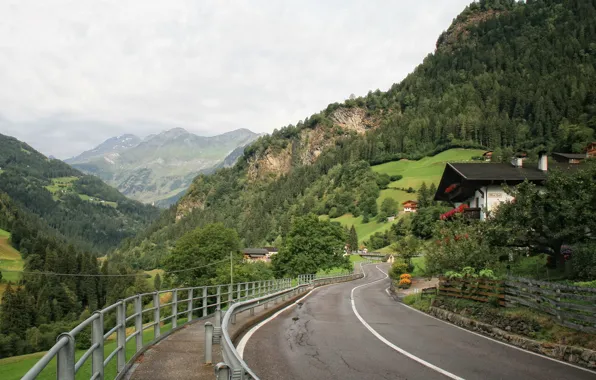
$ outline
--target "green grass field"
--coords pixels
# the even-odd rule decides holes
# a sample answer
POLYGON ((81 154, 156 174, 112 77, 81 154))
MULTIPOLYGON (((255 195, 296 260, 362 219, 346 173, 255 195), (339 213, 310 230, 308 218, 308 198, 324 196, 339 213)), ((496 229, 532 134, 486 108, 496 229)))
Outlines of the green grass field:
POLYGON ((0 271, 3 277, 2 282, 0 285, 0 300, 6 286, 9 281, 16 282, 20 279, 20 273, 8 272, 5 270, 20 271, 23 269, 23 261, 20 253, 11 246, 9 242, 10 234, 6 231, 0 229, 0 271))
POLYGON ((162 280, 163 282, 164 278, 164 270, 162 269, 152 269, 154 270, 146 271, 144 272, 150 276, 147 280, 151 288, 153 288, 154 284, 154 280, 157 274, 159 273, 162 280))
MULTIPOLYGON (((414 193, 410 193, 396 188, 407 188, 411 187, 417 191, 422 182, 426 182, 429 187, 432 182, 438 185, 446 163, 447 162, 454 162, 471 161, 472 156, 478 156, 483 154, 484 150, 460 149, 451 149, 438 154, 432 157, 426 157, 417 161, 403 160, 390 162, 371 167, 376 172, 391 175, 403 175, 401 180, 390 183, 388 189, 381 190, 380 195, 376 200, 379 207, 386 198, 394 198, 398 204, 399 210, 403 210, 402 203, 408 200, 415 200, 418 196, 414 193)), ((379 232, 383 232, 390 228, 391 223, 378 223, 375 219, 371 219, 367 224, 362 223, 362 216, 355 218, 350 214, 346 214, 340 217, 332 219, 349 228, 354 224, 360 243, 369 239, 372 234, 379 232)), ((319 217, 324 220, 328 219, 328 216, 324 215, 319 217)))
MULTIPOLYGON (((46 353, 44 352, 30 354, 2 359, 0 359, 0 379, 5 380, 18 380, 46 353)), ((56 378, 56 361, 54 358, 36 379, 41 380, 52 380, 56 378)), ((87 361, 76 374, 76 379, 89 379, 91 376, 91 361, 89 358, 87 361)), ((110 379, 115 378, 116 374, 116 358, 114 358, 105 369, 105 378, 110 379)), ((126 359, 128 360, 135 354, 135 339, 131 339, 126 345, 126 359)), ((116 348, 116 342, 110 339, 104 346, 105 358, 116 348)), ((146 343, 154 339, 153 328, 150 328, 143 332, 143 342, 146 343)), ((162 334, 171 330, 171 324, 161 326, 162 334)), ((85 350, 76 350, 76 361, 84 354, 85 350)), ((183 323, 186 319, 179 319, 179 324, 183 323)))
POLYGON ((351 214, 347 214, 337 218, 331 220, 336 221, 349 228, 354 225, 358 236, 359 242, 367 241, 371 235, 377 232, 383 232, 388 229, 396 221, 389 223, 378 223, 376 219, 372 219, 366 224, 362 223, 363 216, 355 217, 351 214))
POLYGON ((472 149, 451 149, 430 157, 425 157, 418 161, 402 160, 390 162, 371 167, 376 172, 391 175, 403 175, 401 180, 390 183, 390 187, 411 188, 418 189, 422 182, 429 184, 434 183, 438 185, 446 162, 455 162, 470 161, 473 156, 481 156, 486 151, 472 149))

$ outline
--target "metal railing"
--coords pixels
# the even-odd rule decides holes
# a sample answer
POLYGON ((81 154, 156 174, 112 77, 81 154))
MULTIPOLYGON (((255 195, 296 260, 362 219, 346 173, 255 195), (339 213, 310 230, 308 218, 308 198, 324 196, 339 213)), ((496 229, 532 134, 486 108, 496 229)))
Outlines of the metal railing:
POLYGON ((259 380, 258 376, 250 369, 240 356, 233 343, 228 330, 229 323, 235 323, 237 314, 247 310, 251 310, 251 314, 254 314, 254 309, 262 304, 266 309, 271 301, 275 303, 281 299, 282 303, 287 299, 291 299, 315 287, 333 283, 348 281, 364 277, 362 273, 357 273, 353 272, 348 274, 342 274, 330 276, 300 275, 298 279, 298 285, 278 292, 257 298, 236 303, 231 306, 224 314, 221 323, 221 332, 222 336, 221 345, 221 349, 224 362, 218 363, 215 368, 217 379, 232 380, 259 380))
MULTIPOLYGON (((35 379, 55 357, 57 361, 56 378, 62 380, 72 380, 82 367, 91 360, 91 380, 104 379, 105 369, 115 358, 116 362, 116 379, 121 378, 140 354, 149 347, 193 320, 202 319, 215 314, 217 310, 231 308, 234 303, 277 293, 292 287, 292 279, 279 279, 235 284, 171 289, 135 295, 122 300, 95 312, 91 316, 71 330, 58 336, 56 343, 23 377, 24 380, 35 379), (81 332, 90 330, 91 344, 82 355, 76 360, 77 337, 81 332), (108 353, 103 352, 106 342, 115 336, 116 348, 108 353), (153 328, 153 339, 144 341, 143 332, 153 328), (134 339, 134 344, 129 344, 129 348, 134 349, 134 353, 127 358, 127 344, 134 339), (162 325, 170 324, 170 330, 162 332, 162 325)), ((78 343, 83 343, 82 336, 78 343)))

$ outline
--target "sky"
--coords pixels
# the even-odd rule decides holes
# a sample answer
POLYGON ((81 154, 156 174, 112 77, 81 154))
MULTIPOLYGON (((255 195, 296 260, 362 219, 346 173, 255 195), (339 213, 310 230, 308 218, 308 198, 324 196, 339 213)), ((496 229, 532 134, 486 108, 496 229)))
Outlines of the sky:
POLYGON ((433 50, 438 36, 472 0, 426 0, 422 1, 342 0, 237 0, 3 0, 0 4, 0 133, 17 137, 45 154, 65 159, 92 148, 110 137, 128 133, 144 136, 177 127, 202 135, 214 135, 243 127, 261 133, 295 123, 335 102, 341 102, 353 94, 360 96, 377 89, 385 90, 405 77, 433 50))

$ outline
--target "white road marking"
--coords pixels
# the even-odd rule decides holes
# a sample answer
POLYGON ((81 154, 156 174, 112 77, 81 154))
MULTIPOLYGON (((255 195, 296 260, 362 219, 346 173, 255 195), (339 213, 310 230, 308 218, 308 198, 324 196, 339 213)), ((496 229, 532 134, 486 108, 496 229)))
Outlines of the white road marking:
MULTIPOLYGON (((483 338, 502 345, 515 349, 519 351, 552 361, 591 373, 596 374, 596 371, 591 370, 580 366, 536 353, 510 344, 481 334, 464 328, 453 324, 438 318, 416 309, 410 306, 400 302, 398 304, 418 313, 441 322, 447 325, 461 330, 466 332, 483 338)), ((389 297, 393 298, 389 291, 389 288, 386 288, 385 291, 389 297)))
MULTIPOLYGON (((455 375, 420 358, 406 351, 395 345, 385 338, 370 326, 359 313, 355 305, 354 296, 354 292, 355 290, 384 280, 388 278, 388 274, 384 272, 376 266, 379 271, 385 275, 385 277, 365 284, 354 287, 351 291, 351 306, 356 316, 360 321, 375 337, 388 346, 396 351, 409 358, 427 367, 452 379, 460 380, 464 380, 464 379, 455 375)), ((364 275, 366 278, 366 273, 364 275)))

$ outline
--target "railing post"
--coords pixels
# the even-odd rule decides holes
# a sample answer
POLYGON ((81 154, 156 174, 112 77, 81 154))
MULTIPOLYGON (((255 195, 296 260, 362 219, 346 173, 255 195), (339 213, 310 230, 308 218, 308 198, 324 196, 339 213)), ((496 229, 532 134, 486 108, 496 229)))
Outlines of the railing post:
POLYGON ((160 305, 159 292, 157 291, 153 293, 153 305, 154 307, 153 314, 155 326, 154 324, 154 339, 157 339, 160 335, 160 305))
POLYGON ((202 298, 203 312, 203 317, 206 317, 208 314, 208 302, 207 291, 207 287, 203 287, 202 295, 203 299, 202 298))
POLYGON ((187 313, 187 322, 188 322, 192 321, 193 317, 193 290, 192 288, 188 290, 188 294, 187 313))
POLYGON ((178 307, 178 299, 177 295, 178 295, 177 289, 172 290, 172 329, 176 328, 177 327, 178 307))
POLYGON ((228 365, 224 363, 218 363, 215 367, 215 371, 216 379, 219 380, 229 380, 231 377, 231 373, 230 369, 228 365))
POLYGON ((233 285, 231 284, 229 285, 228 286, 228 308, 231 307, 234 301, 233 292, 233 285))
POLYGON ((257 291, 258 293, 258 297, 262 296, 262 281, 259 281, 257 285, 258 289, 257 291))
POLYGON ((92 355, 92 376, 98 374, 97 379, 103 380, 104 376, 104 328, 103 313, 99 311, 94 312, 98 317, 93 321, 92 328, 92 345, 98 345, 95 349, 92 355))
POLYGON ((256 292, 256 282, 253 282, 251 288, 252 286, 252 294, 253 298, 255 298, 256 292))
POLYGON ((215 312, 214 321, 215 322, 214 327, 213 339, 213 343, 220 343, 221 339, 221 330, 222 332, 221 325, 221 311, 218 307, 215 312))
POLYGON ((204 357, 205 361, 205 364, 212 364, 212 355, 213 333, 213 326, 211 322, 206 322, 205 325, 205 353, 204 357))
POLYGON ((217 309, 221 309, 221 287, 219 284, 217 287, 217 300, 216 298, 217 305, 216 303, 217 309))
POLYGON ((249 289, 249 283, 246 283, 245 286, 245 291, 246 299, 248 300, 250 298, 249 289))
POLYGON ((124 300, 119 300, 120 303, 117 307, 117 324, 120 326, 117 330, 117 349, 119 349, 117 356, 117 373, 123 372, 126 362, 126 306, 124 300))
POLYGON ((135 332, 137 334, 135 338, 136 342, 136 348, 135 352, 139 352, 143 346, 143 329, 142 316, 143 318, 142 311, 142 297, 140 294, 135 300, 135 315, 136 313, 135 322, 135 332))
POLYGON ((242 299, 242 294, 241 285, 239 282, 237 285, 237 299, 240 300, 242 299))
MULTIPOLYGON (((64 380, 75 380, 75 340, 73 336, 68 333, 63 333, 58 336, 57 341, 58 341, 64 337, 68 338, 68 343, 58 351, 57 358, 57 379, 64 380)), ((103 340, 103 333, 102 338, 103 340)))

